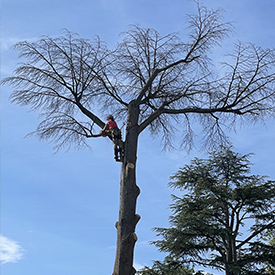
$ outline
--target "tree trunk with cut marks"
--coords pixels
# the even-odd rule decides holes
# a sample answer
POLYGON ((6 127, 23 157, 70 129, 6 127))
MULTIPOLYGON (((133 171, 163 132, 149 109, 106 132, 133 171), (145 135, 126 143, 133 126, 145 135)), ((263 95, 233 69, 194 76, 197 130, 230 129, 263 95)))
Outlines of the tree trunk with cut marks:
POLYGON ((126 139, 125 142, 125 150, 124 161, 122 165, 122 176, 120 186, 120 196, 119 219, 116 224, 117 232, 117 248, 116 257, 113 275, 135 275, 135 270, 133 266, 134 248, 137 238, 135 231, 136 225, 140 218, 140 217, 136 212, 136 204, 137 198, 140 192, 139 188, 136 183, 136 166, 137 156, 138 134, 138 124, 137 126, 139 111, 134 101, 129 104, 126 139))

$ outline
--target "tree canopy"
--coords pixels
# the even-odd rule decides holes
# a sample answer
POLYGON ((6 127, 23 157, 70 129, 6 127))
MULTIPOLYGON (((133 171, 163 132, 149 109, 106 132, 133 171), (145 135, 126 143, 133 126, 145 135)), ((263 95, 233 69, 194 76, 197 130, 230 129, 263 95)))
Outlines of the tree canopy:
POLYGON ((170 256, 184 263, 191 263, 214 268, 225 271, 227 275, 254 274, 264 274, 265 269, 260 264, 267 263, 274 265, 275 259, 275 247, 265 242, 260 236, 264 232, 275 229, 275 181, 269 180, 263 176, 250 174, 250 166, 249 155, 242 155, 234 152, 229 148, 223 148, 210 154, 208 159, 201 159, 195 158, 190 165, 186 165, 171 177, 172 181, 168 184, 173 188, 185 191, 182 196, 173 196, 174 203, 170 206, 173 213, 170 218, 171 228, 156 228, 155 230, 162 239, 157 241, 153 242, 161 251, 169 252, 170 256))
POLYGON ((188 16, 188 31, 185 42, 179 33, 162 35, 156 30, 135 25, 129 26, 114 49, 108 49, 107 44, 97 36, 92 40, 81 38, 76 34, 64 29, 62 36, 55 38, 44 36, 34 42, 23 41, 16 44, 13 49, 19 52, 19 57, 27 61, 19 64, 13 76, 5 78, 1 83, 13 85, 15 89, 11 96, 12 102, 21 105, 28 105, 33 110, 38 110, 43 118, 34 133, 42 139, 50 140, 56 143, 57 148, 74 145, 81 147, 87 144, 87 138, 94 137, 93 126, 103 127, 104 123, 98 113, 106 115, 111 113, 119 120, 127 120, 130 103, 134 102, 138 109, 138 134, 148 127, 153 135, 162 136, 164 147, 173 146, 172 135, 180 130, 182 145, 190 149, 194 140, 193 121, 201 122, 204 142, 208 144, 225 140, 224 127, 228 129, 233 127, 237 117, 249 122, 261 119, 274 114, 275 98, 274 86, 275 78, 275 56, 274 49, 264 49, 251 43, 245 44, 240 42, 236 44, 233 53, 229 53, 221 74, 213 66, 210 54, 216 46, 221 45, 223 39, 231 34, 233 28, 231 24, 223 21, 222 10, 211 10, 198 4, 198 14, 188 16))

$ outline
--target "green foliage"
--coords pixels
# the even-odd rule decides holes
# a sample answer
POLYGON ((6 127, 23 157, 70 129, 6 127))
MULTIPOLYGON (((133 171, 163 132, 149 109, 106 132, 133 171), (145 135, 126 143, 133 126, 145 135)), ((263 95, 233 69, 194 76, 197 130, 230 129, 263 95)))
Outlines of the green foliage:
POLYGON ((146 266, 142 269, 136 272, 137 275, 214 275, 212 274, 206 273, 202 271, 198 271, 196 272, 192 269, 190 269, 188 265, 184 265, 180 262, 168 256, 168 257, 165 258, 163 262, 158 261, 154 261, 153 266, 151 267, 146 266))
MULTIPOLYGON (((275 231, 268 231, 264 234, 263 238, 267 243, 275 248, 275 231)), ((275 273, 275 265, 267 262, 262 266, 264 266, 266 270, 265 274, 270 275, 274 275, 275 273)), ((275 259, 275 252, 273 256, 275 259)))
POLYGON ((224 270, 228 275, 243 274, 264 274, 265 269, 261 268, 261 264, 266 263, 274 265, 275 259, 274 255, 275 249, 271 244, 266 244, 263 240, 259 240, 259 236, 268 229, 275 230, 275 181, 268 180, 262 176, 249 174, 251 164, 249 160, 250 155, 241 155, 232 151, 231 148, 222 148, 218 151, 211 153, 208 159, 194 159, 190 165, 186 165, 171 177, 170 187, 185 191, 182 197, 173 196, 174 203, 170 206, 174 214, 170 217, 171 228, 158 228, 154 229, 163 240, 153 242, 161 251, 169 252, 170 256, 180 260, 184 263, 190 263, 206 266, 210 266, 219 270, 224 270))
POLYGON ((139 275, 190 275, 194 274, 194 271, 187 266, 182 265, 178 262, 167 256, 163 262, 158 261, 154 261, 154 263, 152 267, 151 268, 146 266, 141 270, 136 272, 139 275))

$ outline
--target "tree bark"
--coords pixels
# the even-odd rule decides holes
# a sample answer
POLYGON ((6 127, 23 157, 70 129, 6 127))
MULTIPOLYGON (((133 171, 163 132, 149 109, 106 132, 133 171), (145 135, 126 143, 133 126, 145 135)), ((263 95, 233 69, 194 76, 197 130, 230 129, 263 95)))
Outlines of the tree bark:
POLYGON ((124 156, 124 160, 122 166, 122 176, 120 186, 120 198, 119 219, 116 224, 117 232, 117 245, 116 256, 113 275, 134 275, 136 271, 133 266, 134 248, 137 237, 135 233, 135 227, 140 218, 140 216, 136 214, 136 204, 137 198, 140 192, 139 188, 136 184, 136 164, 137 156, 138 134, 138 122, 139 110, 134 101, 129 103, 128 109, 127 130, 124 148, 125 153, 124 156))
POLYGON ((228 245, 226 253, 226 260, 225 264, 226 270, 226 275, 237 275, 240 273, 237 271, 235 272, 231 270, 232 266, 232 264, 237 262, 236 246, 236 242, 235 237, 232 236, 231 229, 229 234, 228 232, 228 245))

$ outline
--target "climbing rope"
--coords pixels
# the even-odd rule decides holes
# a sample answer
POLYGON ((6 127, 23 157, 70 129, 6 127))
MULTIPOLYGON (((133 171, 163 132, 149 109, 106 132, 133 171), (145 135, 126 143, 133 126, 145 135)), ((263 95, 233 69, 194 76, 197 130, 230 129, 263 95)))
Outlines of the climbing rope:
POLYGON ((136 126, 138 126, 138 124, 134 124, 125 129, 128 131, 132 128, 136 126))

